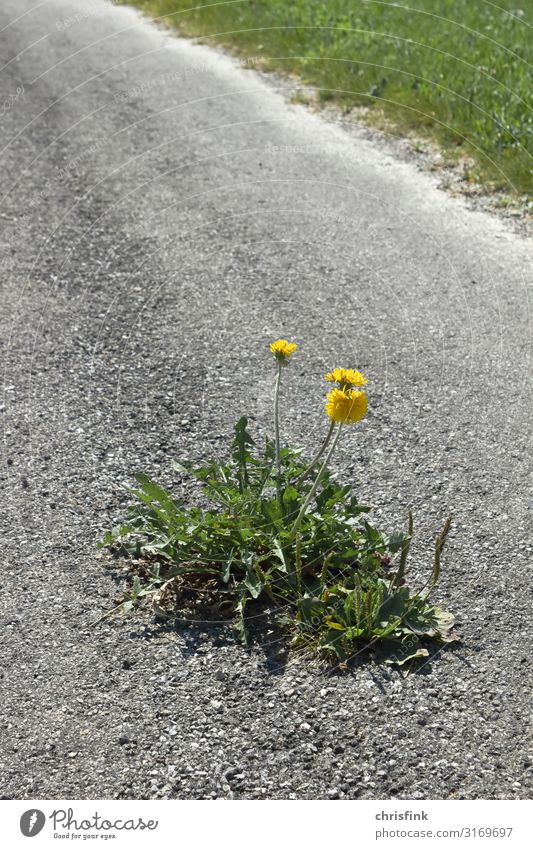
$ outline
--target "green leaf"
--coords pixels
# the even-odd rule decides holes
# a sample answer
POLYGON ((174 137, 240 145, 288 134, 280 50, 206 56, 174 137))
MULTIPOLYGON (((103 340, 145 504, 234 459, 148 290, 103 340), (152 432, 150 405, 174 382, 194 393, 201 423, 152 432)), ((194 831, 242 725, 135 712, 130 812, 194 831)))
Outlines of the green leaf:
POLYGON ((232 548, 229 556, 225 562, 223 566, 221 577, 222 581, 227 584, 229 582, 231 574, 231 567, 234 561, 234 549, 232 548))
POLYGON ((323 620, 325 625, 327 625, 329 629, 332 629, 340 631, 345 631, 346 629, 344 625, 340 623, 333 621, 331 617, 327 617, 323 620))
MULTIPOLYGON (((328 471, 324 476, 319 493, 310 506, 296 536, 291 535, 292 514, 297 513, 313 482, 297 480, 307 465, 299 460, 298 450, 282 448, 281 500, 273 496, 278 482, 274 474, 274 444, 266 439, 263 455, 252 454, 253 443, 245 416, 236 423, 230 462, 210 461, 196 468, 190 462, 174 461, 174 468, 192 475, 202 485, 202 507, 184 507, 145 474, 137 474, 138 489, 133 491, 136 501, 127 509, 127 522, 105 535, 102 542, 118 554, 133 557, 130 587, 124 594, 124 611, 131 610, 136 601, 153 593, 161 584, 179 575, 195 574, 195 583, 203 580, 220 593, 219 604, 231 604, 236 613, 236 630, 246 642, 245 607, 264 597, 283 600, 277 612, 293 625, 296 641, 341 660, 351 657, 356 647, 369 648, 385 662, 399 665, 429 654, 420 637, 440 643, 456 641, 453 617, 428 602, 423 590, 414 595, 403 582, 412 528, 411 515, 407 534, 384 535, 360 515, 369 509, 359 503, 348 485, 339 485, 328 471), (388 553, 398 554, 399 566, 395 577, 391 579, 388 553)), ((449 526, 449 521, 437 539, 434 567, 429 583, 430 590, 439 578, 440 557, 449 526)))
POLYGON ((234 430, 235 433, 232 445, 232 456, 239 468, 240 487, 241 491, 248 485, 248 474, 247 463, 252 458, 247 448, 256 445, 247 430, 248 419, 243 415, 236 424, 234 430))
POLYGON ((172 459, 171 464, 175 471, 182 473, 185 472, 190 472, 192 469, 194 464, 190 461, 186 460, 180 460, 172 459))
POLYGON ((241 592, 238 598, 235 609, 237 614, 237 618, 234 624, 234 627, 244 645, 247 645, 248 641, 247 636, 247 632, 245 618, 245 610, 248 600, 246 593, 241 592))
POLYGON ((107 547, 112 545, 116 540, 119 535, 116 530, 114 531, 110 531, 105 533, 101 541, 97 544, 99 548, 107 547))
POLYGON ((280 505, 276 497, 268 500, 262 500, 260 503, 260 509, 267 523, 264 529, 267 533, 270 530, 275 528, 282 519, 282 513, 280 505))
POLYGON ((345 631, 345 636, 347 640, 354 641, 362 636, 365 632, 363 628, 351 627, 345 631))
POLYGON ((255 567, 254 556, 250 553, 243 561, 246 571, 244 580, 244 584, 251 594, 252 598, 256 599, 261 593, 264 587, 264 583, 261 579, 257 569, 255 567))
POLYGON ((388 547, 389 551, 393 554, 400 550, 406 538, 405 534, 401 532, 397 532, 390 535, 388 539, 388 547))
POLYGON ((372 636, 374 637, 378 637, 382 638, 387 637, 397 631, 401 623, 401 619, 398 617, 394 618, 387 623, 381 623, 381 627, 375 627, 372 636))
POLYGON ((366 533, 367 543, 377 550, 381 550, 385 547, 385 543, 383 538, 380 532, 375 528, 365 519, 363 523, 366 533))
POLYGON ((391 617, 395 617, 403 618, 408 610, 409 598, 409 590, 405 587, 401 587, 396 590, 384 596, 379 611, 379 620, 385 625, 391 617))
POLYGON ((273 540, 274 544, 272 550, 274 554, 278 559, 280 564, 282 564, 278 566, 278 571, 284 573, 288 573, 288 558, 286 552, 283 547, 278 540, 273 540))
POLYGON ((153 500, 159 503, 164 510, 170 515, 176 511, 177 506, 167 492, 161 487, 155 483, 144 473, 136 473, 135 478, 142 488, 145 493, 153 500))
POLYGON ((434 608, 425 604, 420 599, 420 603, 414 601, 405 617, 403 624, 405 628, 414 633, 421 636, 434 637, 438 631, 436 630, 437 622, 434 613, 434 608))
POLYGON ((316 497, 316 501, 319 511, 331 509, 336 504, 346 500, 346 497, 351 490, 351 485, 340 486, 334 482, 329 482, 316 497))
POLYGON ((286 521, 290 522, 291 518, 294 519, 298 514, 300 507, 300 498, 298 490, 293 485, 289 485, 284 488, 282 499, 286 510, 286 521))
POLYGON ((343 644, 343 640, 338 631, 333 629, 325 632, 321 638, 319 644, 322 649, 335 655, 339 661, 345 660, 347 656, 347 653, 343 644))
POLYGON ((455 618, 450 612, 445 611, 439 607, 434 606, 433 609, 434 616, 437 624, 436 629, 438 639, 442 642, 447 643, 459 641, 459 636, 454 632, 455 618))
POLYGON ((422 646, 420 642, 416 636, 412 635, 400 639, 384 638, 373 648, 373 652, 377 659, 385 664, 402 666, 407 662, 420 658, 429 656, 428 650, 422 646))
POLYGON ((321 619, 326 607, 325 603, 320 599, 314 596, 306 595, 298 601, 298 612, 297 616, 298 620, 304 624, 312 625, 314 629, 314 619, 317 618, 321 619))

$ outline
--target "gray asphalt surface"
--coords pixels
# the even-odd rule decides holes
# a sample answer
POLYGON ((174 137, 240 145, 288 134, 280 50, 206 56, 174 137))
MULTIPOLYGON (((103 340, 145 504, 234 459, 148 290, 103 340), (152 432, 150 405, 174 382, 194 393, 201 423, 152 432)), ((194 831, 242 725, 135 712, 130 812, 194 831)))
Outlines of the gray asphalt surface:
POLYGON ((2 617, 0 794, 5 798, 523 798, 531 795, 531 529, 528 517, 531 246, 500 223, 437 190, 431 178, 356 132, 352 135, 287 102, 269 84, 231 59, 168 35, 129 10, 102 2, 3 0, 0 9, 2 304, 0 326, 2 353, 2 617), (247 653, 224 634, 192 627, 176 634, 136 617, 88 625, 112 604, 118 586, 109 561, 95 550, 99 535, 122 517, 133 472, 141 469, 171 483, 170 456, 199 458, 220 451, 237 416, 248 411, 256 434, 270 427, 272 368, 264 346, 280 334, 301 343, 285 386, 284 432, 295 442, 315 445, 324 428, 322 374, 333 365, 355 366, 368 373, 371 410, 363 425, 347 434, 336 460, 340 475, 357 482, 361 498, 375 505, 375 520, 388 528, 403 525, 409 505, 415 514, 414 581, 426 577, 433 537, 448 513, 455 515, 438 596, 457 615, 463 645, 437 655, 408 676, 361 662, 351 673, 331 676, 285 656, 274 636, 247 653))

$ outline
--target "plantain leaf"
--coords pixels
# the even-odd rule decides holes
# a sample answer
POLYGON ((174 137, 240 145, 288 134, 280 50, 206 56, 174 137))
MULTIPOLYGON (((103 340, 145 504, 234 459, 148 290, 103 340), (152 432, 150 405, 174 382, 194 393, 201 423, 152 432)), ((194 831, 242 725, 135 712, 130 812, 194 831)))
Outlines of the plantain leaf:
POLYGON ((401 639, 387 638, 382 639, 373 649, 373 653, 377 660, 388 665, 396 665, 401 666, 410 661, 423 657, 427 657, 430 653, 422 645, 415 635, 411 635, 401 639))

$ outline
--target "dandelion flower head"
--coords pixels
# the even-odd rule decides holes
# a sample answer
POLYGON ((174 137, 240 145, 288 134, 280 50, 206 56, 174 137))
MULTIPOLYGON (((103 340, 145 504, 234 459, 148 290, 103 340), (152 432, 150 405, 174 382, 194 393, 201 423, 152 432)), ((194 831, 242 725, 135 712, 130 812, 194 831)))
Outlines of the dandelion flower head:
POLYGON ((328 393, 325 407, 327 415, 336 423, 351 424, 358 422, 365 416, 368 406, 368 400, 365 392, 353 389, 344 389, 334 388, 328 393))
POLYGON ((284 339, 278 339, 270 344, 270 350, 275 356, 277 361, 283 364, 287 362, 288 360, 298 347, 296 343, 291 343, 284 339))
POLYGON ((325 375, 325 379, 338 384, 341 389, 365 386, 369 382, 360 371, 351 369, 335 368, 332 371, 325 375))

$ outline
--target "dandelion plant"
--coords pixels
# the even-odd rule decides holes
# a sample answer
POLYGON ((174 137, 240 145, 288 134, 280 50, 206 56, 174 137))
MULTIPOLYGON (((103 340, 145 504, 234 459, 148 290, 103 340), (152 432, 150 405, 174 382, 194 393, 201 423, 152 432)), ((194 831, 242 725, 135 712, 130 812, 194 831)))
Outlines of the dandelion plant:
POLYGON ((282 376, 298 346, 282 338, 269 344, 276 368, 274 392, 274 440, 266 436, 262 449, 256 444, 244 415, 237 422, 228 458, 195 467, 189 460, 173 461, 176 472, 200 480, 208 507, 187 506, 143 474, 139 474, 126 521, 105 536, 102 544, 127 559, 129 579, 122 606, 124 613, 151 596, 156 618, 186 617, 191 596, 219 616, 229 608, 242 641, 248 638, 247 616, 252 607, 270 606, 296 647, 342 665, 365 650, 382 662, 398 664, 428 656, 430 647, 456 640, 453 617, 428 600, 440 577, 442 549, 451 524, 449 519, 437 538, 433 568, 426 586, 417 592, 408 585, 408 556, 414 523, 410 513, 407 531, 388 535, 381 532, 367 520, 370 508, 359 502, 350 483, 339 482, 329 467, 340 438, 364 418, 368 410, 367 379, 359 370, 336 367, 324 376, 331 386, 325 397, 324 412, 329 423, 321 444, 308 461, 302 450, 280 444, 280 411, 283 401, 282 376))

